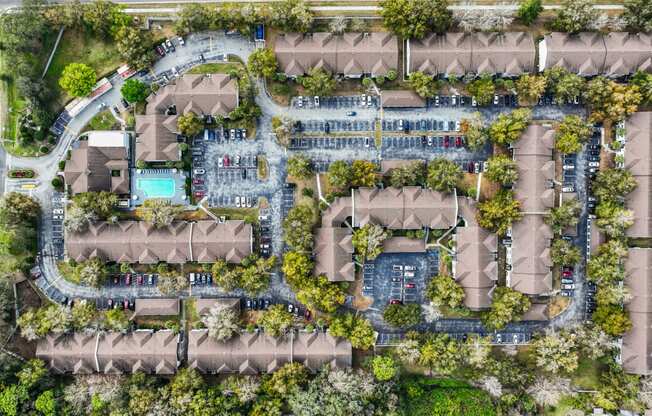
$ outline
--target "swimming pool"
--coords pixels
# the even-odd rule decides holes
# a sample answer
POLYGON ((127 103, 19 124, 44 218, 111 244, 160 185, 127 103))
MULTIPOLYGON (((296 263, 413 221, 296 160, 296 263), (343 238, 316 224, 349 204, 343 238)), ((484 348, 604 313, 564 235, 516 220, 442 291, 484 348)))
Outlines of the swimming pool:
POLYGON ((172 178, 137 178, 137 189, 142 191, 146 198, 172 198, 175 194, 175 180, 172 178))

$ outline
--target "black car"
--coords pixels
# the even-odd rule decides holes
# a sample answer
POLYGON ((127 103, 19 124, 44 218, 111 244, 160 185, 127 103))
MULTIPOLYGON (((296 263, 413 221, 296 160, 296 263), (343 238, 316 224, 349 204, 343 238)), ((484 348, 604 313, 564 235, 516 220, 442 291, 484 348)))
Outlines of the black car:
POLYGON ((121 103, 124 108, 128 108, 129 107, 129 103, 125 100, 127 99, 121 98, 121 103))

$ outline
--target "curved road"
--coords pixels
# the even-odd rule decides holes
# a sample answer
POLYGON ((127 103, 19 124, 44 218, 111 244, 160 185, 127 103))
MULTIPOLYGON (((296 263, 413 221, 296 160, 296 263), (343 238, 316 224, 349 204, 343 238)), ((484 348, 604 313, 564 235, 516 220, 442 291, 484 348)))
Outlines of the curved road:
MULTIPOLYGON (((40 200, 44 212, 39 235, 39 267, 42 275, 37 279, 37 285, 48 294, 53 290, 66 297, 94 299, 110 297, 114 299, 163 296, 155 287, 143 286, 92 288, 73 284, 62 278, 57 268, 52 244, 53 239, 51 217, 54 194, 49 182, 57 174, 58 162, 64 158, 68 148, 84 126, 100 111, 98 104, 104 102, 109 108, 119 103, 122 80, 115 76, 110 79, 113 88, 90 105, 69 123, 65 132, 54 150, 46 156, 34 158, 7 157, 7 165, 13 168, 23 167, 37 170, 41 185, 31 193, 40 200)), ((170 73, 173 67, 182 72, 195 65, 200 54, 204 55, 207 61, 213 60, 219 54, 236 55, 245 61, 255 47, 253 43, 239 37, 227 37, 220 33, 203 33, 189 36, 186 40, 186 46, 177 48, 175 53, 169 54, 155 63, 152 73, 143 78, 146 82, 164 73, 170 73)), ((287 115, 293 118, 324 119, 324 111, 328 111, 330 118, 345 118, 348 109, 307 109, 297 110, 280 106, 271 100, 262 83, 258 82, 259 91, 256 100, 263 112, 257 131, 257 140, 263 141, 264 149, 274 154, 269 161, 281 163, 287 157, 287 151, 279 147, 270 136, 271 117, 275 115, 287 115)), ((453 333, 486 332, 477 319, 443 319, 431 324, 424 324, 422 328, 453 333)), ((293 301, 294 294, 283 284, 279 275, 275 273, 270 295, 279 300, 293 301)), ((504 332, 522 333, 528 335, 545 325, 541 322, 523 322, 511 324, 504 332)), ((568 311, 552 321, 554 326, 562 326, 579 319, 577 307, 570 307, 568 311)), ((192 295, 192 291, 211 296, 228 295, 214 287, 192 288, 182 295, 192 295)), ((376 109, 358 109, 361 115, 374 118, 378 116, 376 109)), ((541 109, 548 118, 557 118, 563 115, 560 111, 541 109)), ((414 117, 415 112, 392 111, 392 117, 414 117)), ((280 224, 281 210, 276 210, 271 213, 277 216, 275 223, 280 224)), ((396 332, 379 324, 379 331, 396 332)), ((275 250, 280 253, 281 244, 274 244, 275 250)), ((370 319, 375 313, 369 311, 370 319)), ((280 236, 280 230, 275 234, 280 236)))

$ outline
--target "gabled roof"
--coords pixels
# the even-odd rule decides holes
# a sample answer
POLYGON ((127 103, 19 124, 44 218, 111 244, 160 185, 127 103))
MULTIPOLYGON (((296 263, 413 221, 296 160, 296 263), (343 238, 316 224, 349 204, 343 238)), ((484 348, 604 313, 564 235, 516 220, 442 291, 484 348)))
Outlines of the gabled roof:
POLYGON ((652 175, 648 176, 634 176, 637 184, 636 188, 628 195, 626 204, 628 209, 632 210, 634 214, 634 219, 633 223, 626 231, 628 237, 635 238, 647 238, 652 237, 652 175))
POLYGON ((147 299, 143 298, 135 298, 135 310, 132 317, 139 316, 154 316, 177 315, 179 314, 179 298, 173 298, 168 299, 162 298, 151 298, 147 299))
POLYGON ((71 148, 71 157, 66 162, 64 173, 65 182, 70 188, 73 194, 88 192, 106 191, 121 194, 129 193, 129 176, 127 148, 123 146, 93 146, 86 140, 81 140, 76 147, 71 148), (115 177, 111 172, 116 172, 115 177))
POLYGON ((636 112, 626 122, 626 129, 627 139, 625 147, 625 166, 633 175, 638 185, 627 197, 627 207, 634 212, 634 223, 626 231, 628 237, 639 238, 652 237, 652 112, 636 112))
POLYGON ((315 246, 314 250, 315 264, 315 269, 314 271, 316 275, 323 274, 331 281, 355 281, 355 267, 352 258, 353 250, 351 229, 345 228, 338 228, 328 227, 326 228, 317 228, 315 236, 315 246))
POLYGON ((216 342, 208 336, 208 331, 203 329, 189 331, 188 366, 206 374, 219 373, 234 373, 254 375, 254 374, 272 372, 289 362, 298 362, 304 364, 310 371, 317 372, 324 364, 336 368, 350 367, 352 363, 352 351, 351 344, 345 340, 335 338, 326 333, 321 332, 305 333, 307 332, 290 333, 284 337, 274 338, 262 333, 243 333, 223 342, 216 342))
POLYGON ((424 253, 426 250, 425 242, 424 239, 404 237, 400 236, 394 236, 396 237, 391 237, 383 241, 383 253, 424 253))
POLYGON ((136 134, 135 147, 135 160, 152 161, 179 161, 181 156, 179 145, 177 138, 177 115, 170 116, 162 114, 151 114, 147 115, 135 115, 135 130, 136 134))
POLYGON ((354 76, 359 76, 363 74, 386 75, 389 70, 396 70, 398 66, 398 37, 386 32, 356 33, 348 32, 338 36, 323 32, 304 35, 296 33, 289 33, 278 36, 275 40, 274 49, 280 70, 291 76, 298 76, 307 73, 314 68, 320 68, 332 73, 354 76))
POLYGON ((382 107, 387 108, 409 108, 426 107, 426 100, 411 90, 387 90, 382 92, 382 107))
POLYGON ((495 254, 497 250, 497 236, 477 226, 468 226, 456 228, 456 253, 454 269, 456 281, 464 288, 465 294, 464 304, 468 307, 475 310, 491 307, 491 294, 498 278, 498 268, 495 254))
POLYGON ((545 68, 546 69, 558 66, 564 68, 573 73, 584 76, 592 76, 600 74, 604 67, 606 55, 605 43, 602 35, 595 32, 583 32, 575 34, 571 34, 558 32, 553 32, 545 36, 544 40, 546 45, 545 68))
POLYGON ((337 227, 343 224, 347 218, 352 216, 353 213, 352 208, 353 201, 351 197, 339 197, 334 200, 326 210, 322 213, 322 227, 337 227))
POLYGON ((456 223, 455 212, 456 201, 452 194, 442 193, 419 187, 404 187, 402 188, 360 188, 354 191, 354 227, 359 227, 369 223, 381 225, 390 229, 419 229, 426 227, 437 229, 449 228, 456 223))
POLYGON ((115 374, 134 373, 138 371, 150 374, 169 375, 175 373, 178 366, 177 353, 178 336, 169 330, 164 330, 155 332, 151 330, 137 330, 130 333, 109 332, 89 335, 81 333, 65 334, 49 334, 37 342, 36 357, 44 361, 47 367, 58 374, 87 374, 96 373, 115 374))
POLYGON ((530 125, 524 132, 520 139, 512 145, 514 157, 518 164, 519 177, 514 185, 516 198, 521 202, 521 211, 532 213, 542 213, 554 206, 554 190, 551 185, 555 174, 555 166, 552 157, 552 152, 554 136, 554 130, 550 127, 539 125, 530 125))
POLYGON ((607 76, 614 77, 619 77, 631 74, 640 70, 646 72, 652 72, 652 35, 643 33, 611 32, 604 35, 606 51, 605 66, 603 71, 607 76))
POLYGON ((164 114, 170 106, 174 106, 178 115, 192 112, 198 115, 220 115, 225 116, 237 107, 239 102, 237 81, 226 74, 186 74, 176 80, 176 83, 168 85, 148 97, 147 102, 146 114, 164 114))
POLYGON ((452 75, 461 76, 468 72, 471 72, 471 61, 472 39, 471 35, 462 32, 456 33, 451 32, 443 34, 430 34, 421 39, 412 39, 408 41, 409 55, 409 72, 423 72, 430 75, 452 75))
POLYGON ((97 222, 90 225, 86 231, 79 233, 67 233, 65 240, 67 256, 78 262, 97 257, 107 261, 153 264, 163 261, 170 263, 182 263, 193 261, 204 263, 213 262, 217 259, 223 259, 231 263, 238 263, 251 252, 252 227, 240 220, 231 220, 221 223, 209 220, 194 223, 178 221, 159 229, 145 222, 133 221, 123 221, 113 224, 106 222, 97 222))
POLYGON ((627 372, 636 374, 647 375, 652 373, 652 283, 652 249, 646 248, 630 248, 625 265, 626 273, 625 283, 634 297, 626 306, 627 311, 632 321, 632 329, 624 334, 621 354, 623 367, 627 372))
POLYGON ((529 215, 524 215, 522 219, 512 225, 512 260, 509 286, 513 289, 529 295, 538 295, 546 293, 552 290, 552 262, 550 258, 550 242, 553 236, 551 228, 543 220, 543 215, 529 215))

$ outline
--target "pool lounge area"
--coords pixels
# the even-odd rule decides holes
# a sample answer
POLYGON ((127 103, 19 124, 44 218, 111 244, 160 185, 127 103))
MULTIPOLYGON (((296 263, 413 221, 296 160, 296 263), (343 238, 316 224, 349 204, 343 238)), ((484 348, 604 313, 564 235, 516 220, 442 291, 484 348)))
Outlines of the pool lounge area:
POLYGON ((187 205, 189 201, 186 195, 185 189, 185 183, 186 177, 184 173, 176 169, 134 169, 132 173, 131 188, 131 206, 141 206, 146 199, 164 199, 169 200, 176 205, 187 205))

